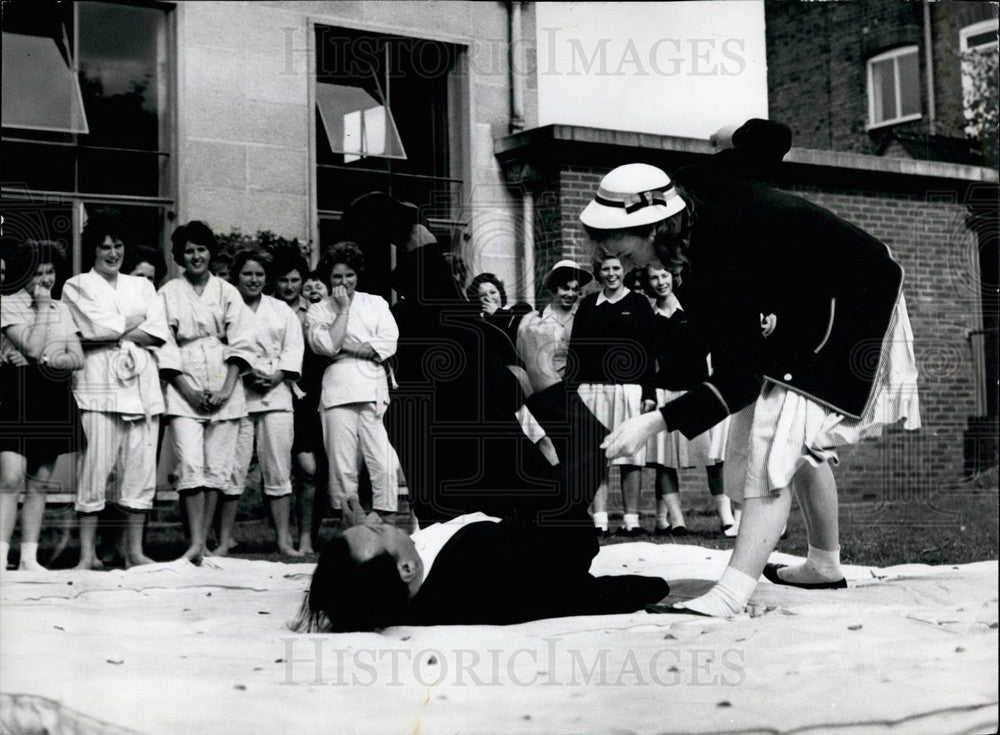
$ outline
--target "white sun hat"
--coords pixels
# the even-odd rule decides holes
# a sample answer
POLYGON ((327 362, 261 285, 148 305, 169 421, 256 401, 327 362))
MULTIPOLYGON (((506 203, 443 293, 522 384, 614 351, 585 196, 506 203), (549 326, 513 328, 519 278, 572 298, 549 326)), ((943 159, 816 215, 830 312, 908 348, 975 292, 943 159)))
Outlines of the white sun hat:
POLYGON ((666 173, 656 167, 641 163, 633 163, 617 167, 607 174, 602 180, 597 194, 580 215, 580 221, 588 227, 607 230, 628 228, 659 222, 681 212, 685 207, 685 203, 666 173))
POLYGON ((587 285, 593 278, 591 273, 581 268, 575 261, 568 259, 564 259, 555 264, 545 277, 544 284, 548 290, 555 292, 552 281, 556 275, 563 273, 571 274, 571 277, 577 279, 580 287, 587 285))

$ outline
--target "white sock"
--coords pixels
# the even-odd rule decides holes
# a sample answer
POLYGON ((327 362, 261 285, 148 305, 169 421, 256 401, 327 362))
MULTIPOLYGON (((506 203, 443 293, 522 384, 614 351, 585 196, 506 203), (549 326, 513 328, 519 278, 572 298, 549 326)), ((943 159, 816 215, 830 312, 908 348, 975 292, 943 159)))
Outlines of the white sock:
POLYGON ((683 513, 681 509, 679 493, 668 493, 663 496, 665 504, 668 510, 670 522, 673 527, 685 527, 686 525, 683 513))
POLYGON ((819 549, 809 545, 807 559, 803 564, 778 570, 778 577, 782 580, 799 583, 810 583, 833 582, 841 580, 844 576, 840 563, 840 547, 830 551, 819 549))
POLYGON ((22 542, 20 549, 21 556, 19 565, 19 569, 24 570, 39 570, 43 569, 37 560, 38 542, 22 542))
POLYGON ((677 603, 674 607, 690 610, 714 617, 732 617, 742 613, 757 585, 757 581, 748 575, 732 567, 727 567, 723 574, 714 586, 705 594, 685 602, 677 603))
POLYGON ((2 566, 0 566, 0 571, 6 570, 8 562, 8 556, 9 552, 10 544, 6 542, 0 542, 0 562, 2 562, 2 566))
POLYGON ((608 531, 608 512, 594 512, 592 515, 593 522, 595 527, 603 531, 608 531))
POLYGON ((717 496, 713 496, 720 522, 721 525, 726 526, 735 524, 735 519, 732 512, 730 499, 727 495, 723 494, 717 496))
POLYGON ((631 530, 635 528, 639 527, 639 513, 624 513, 623 517, 624 523, 626 530, 631 530))

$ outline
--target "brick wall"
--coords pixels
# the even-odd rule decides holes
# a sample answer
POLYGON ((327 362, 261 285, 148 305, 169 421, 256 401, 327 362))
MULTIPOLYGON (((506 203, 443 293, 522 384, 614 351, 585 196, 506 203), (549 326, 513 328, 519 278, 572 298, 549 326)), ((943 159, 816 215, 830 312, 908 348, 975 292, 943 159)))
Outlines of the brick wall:
MULTIPOLYGON (((881 439, 867 441, 844 450, 836 472, 843 499, 908 499, 926 503, 943 490, 958 488, 963 482, 963 434, 974 411, 972 358, 967 333, 981 326, 978 256, 975 238, 966 228, 963 194, 958 190, 927 194, 903 193, 887 190, 851 190, 836 186, 816 186, 797 183, 783 186, 833 211, 883 240, 906 271, 904 290, 915 337, 915 351, 919 369, 923 428, 915 433, 890 428, 881 439)), ((546 216, 562 221, 562 237, 547 240, 559 253, 539 254, 539 260, 570 256, 587 263, 590 255, 586 239, 577 217, 592 197, 609 166, 566 164, 545 186, 548 197, 558 192, 558 216, 549 205, 546 216)), ((682 473, 682 488, 704 491, 707 487, 702 470, 682 473)), ((653 509, 650 496, 644 502, 644 511, 653 509)))
MULTIPOLYGON (((868 109, 866 60, 876 54, 902 44, 916 44, 919 48, 921 105, 925 118, 893 127, 897 129, 928 132, 922 4, 865 0, 847 3, 805 3, 765 0, 769 103, 769 117, 789 123, 799 147, 878 154, 886 130, 866 132, 868 109)), ((958 56, 960 28, 996 15, 996 9, 990 2, 933 3, 931 17, 937 134, 964 138, 964 125, 960 62, 958 56)))

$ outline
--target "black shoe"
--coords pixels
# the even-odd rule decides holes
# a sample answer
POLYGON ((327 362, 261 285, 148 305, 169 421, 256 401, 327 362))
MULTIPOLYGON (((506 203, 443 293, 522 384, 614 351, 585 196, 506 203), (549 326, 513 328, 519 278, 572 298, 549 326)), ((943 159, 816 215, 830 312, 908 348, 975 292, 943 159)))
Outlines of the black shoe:
POLYGON ((798 583, 784 580, 777 575, 778 570, 787 566, 782 564, 766 564, 763 572, 763 576, 774 584, 795 587, 803 589, 843 589, 848 587, 845 578, 831 582, 803 583, 798 583))
POLYGON ((668 526, 664 528, 656 528, 654 532, 654 536, 659 537, 666 537, 671 536, 671 528, 668 526))
POLYGON ((672 537, 684 537, 688 535, 688 532, 685 526, 673 526, 670 532, 672 537))

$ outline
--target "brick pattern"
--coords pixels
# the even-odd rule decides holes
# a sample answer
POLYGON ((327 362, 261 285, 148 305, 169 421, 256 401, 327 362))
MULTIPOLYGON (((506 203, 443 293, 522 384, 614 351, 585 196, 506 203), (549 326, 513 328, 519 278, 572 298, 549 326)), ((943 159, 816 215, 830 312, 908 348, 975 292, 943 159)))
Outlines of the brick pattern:
MULTIPOLYGON (((863 1, 846 3, 805 3, 765 0, 769 117, 789 123, 798 147, 880 154, 887 129, 866 132, 868 112, 866 61, 870 57, 895 46, 913 44, 919 46, 919 58, 922 119, 896 126, 898 130, 929 132, 922 5, 917 3, 863 1)), ((964 120, 959 49, 959 30, 967 25, 996 16, 996 7, 988 2, 932 3, 931 16, 936 134, 964 138, 964 120)))
MULTIPOLYGON (((914 349, 920 371, 920 394, 923 428, 915 433, 889 428, 881 438, 843 449, 836 474, 843 498, 886 500, 908 498, 926 503, 943 490, 958 488, 963 482, 963 434, 975 412, 973 363, 967 332, 982 327, 976 237, 965 227, 966 209, 961 191, 944 191, 919 195, 882 190, 858 190, 797 184, 784 187, 825 207, 883 240, 906 271, 904 290, 915 337, 914 349)), ((578 220, 579 211, 589 202, 607 168, 566 163, 544 189, 547 196, 558 195, 558 212, 554 212, 549 198, 544 216, 562 223, 561 236, 550 235, 545 242, 553 251, 539 252, 538 261, 572 257, 587 263, 589 259, 587 240, 578 220)), ((701 469, 682 473, 682 488, 705 490, 707 486, 701 469)), ((652 499, 644 500, 644 510, 652 510, 652 499)))

